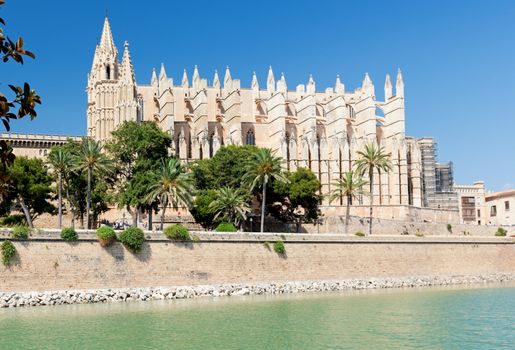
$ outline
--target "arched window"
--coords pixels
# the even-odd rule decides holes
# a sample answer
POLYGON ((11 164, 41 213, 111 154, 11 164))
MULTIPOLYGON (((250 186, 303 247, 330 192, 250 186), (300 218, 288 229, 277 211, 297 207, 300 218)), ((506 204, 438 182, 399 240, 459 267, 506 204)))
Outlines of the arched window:
POLYGON ((106 70, 106 79, 109 80, 110 78, 110 72, 111 74, 110 70, 110 66, 108 65, 107 65, 106 70))
POLYGON ((244 142, 248 145, 255 145, 255 135, 253 129, 249 129, 247 132, 246 137, 246 142, 244 142))
POLYGON ((355 119, 355 109, 350 105, 348 105, 349 115, 350 119, 355 119))

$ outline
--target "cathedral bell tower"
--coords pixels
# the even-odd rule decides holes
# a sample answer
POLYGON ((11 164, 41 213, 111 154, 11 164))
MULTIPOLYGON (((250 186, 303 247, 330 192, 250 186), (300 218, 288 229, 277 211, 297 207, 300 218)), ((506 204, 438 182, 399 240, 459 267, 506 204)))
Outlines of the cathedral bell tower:
POLYGON ((88 76, 88 84, 87 89, 88 99, 87 120, 88 136, 98 141, 105 141, 109 139, 112 132, 125 120, 137 120, 138 109, 137 100, 137 89, 134 72, 126 41, 122 61, 119 65, 118 51, 114 43, 111 28, 107 16, 104 22, 100 43, 96 47, 91 70, 88 76))

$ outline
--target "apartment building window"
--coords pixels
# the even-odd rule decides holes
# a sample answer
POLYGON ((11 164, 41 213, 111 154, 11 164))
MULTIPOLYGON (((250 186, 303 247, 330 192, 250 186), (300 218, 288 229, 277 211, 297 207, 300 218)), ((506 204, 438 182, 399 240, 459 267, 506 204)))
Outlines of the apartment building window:
POLYGON ((491 210, 490 215, 491 217, 496 216, 497 211, 496 210, 496 206, 494 205, 495 206, 491 206, 491 210))
POLYGON ((510 209, 510 203, 509 201, 505 201, 504 203, 505 209, 505 211, 509 211, 510 209))

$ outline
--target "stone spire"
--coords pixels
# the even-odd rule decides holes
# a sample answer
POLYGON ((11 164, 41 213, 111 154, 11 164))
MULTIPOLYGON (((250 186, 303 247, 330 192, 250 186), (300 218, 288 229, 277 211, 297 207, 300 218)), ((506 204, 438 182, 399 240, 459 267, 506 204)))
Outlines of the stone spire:
POLYGON ((338 94, 344 94, 345 90, 344 84, 341 83, 340 77, 338 74, 336 77, 335 90, 335 92, 338 94))
POLYGON ((151 83, 152 86, 156 86, 158 85, 158 81, 155 67, 154 67, 152 72, 151 83))
POLYGON ((286 81, 284 75, 284 73, 281 73, 281 77, 279 81, 277 83, 277 91, 285 93, 287 92, 287 86, 286 81))
POLYGON ((99 46, 101 50, 102 50, 106 53, 116 53, 117 55, 117 50, 115 45, 114 42, 113 37, 108 18, 106 17, 105 19, 101 37, 101 40, 99 46))
POLYGON ((185 68, 184 70, 181 84, 183 88, 189 88, 189 81, 186 70, 185 68))
POLYGON ((118 80, 118 52, 114 42, 108 19, 107 16, 105 19, 100 42, 96 47, 96 48, 91 71, 89 75, 89 82, 90 86, 94 82, 104 80, 118 80))
POLYGON ((374 96, 375 92, 374 91, 374 86, 370 77, 368 73, 365 73, 365 75, 364 79, 362 83, 362 87, 363 91, 370 95, 374 96))
POLYGON ((173 86, 173 81, 172 79, 167 77, 167 72, 166 74, 164 63, 162 63, 161 66, 159 76, 159 82, 160 90, 164 90, 173 86))
POLYGON ((251 87, 253 91, 259 91, 259 84, 257 78, 256 73, 254 70, 252 78, 251 87))
POLYGON ((306 93, 309 94, 315 94, 316 92, 316 85, 314 80, 312 74, 310 74, 308 80, 308 82, 306 88, 306 93))
POLYGON ((392 96, 392 86, 390 76, 391 75, 387 74, 386 77, 384 88, 384 93, 385 101, 389 100, 392 96))
POLYGON ((229 66, 226 66, 226 69, 224 79, 224 89, 226 89, 231 88, 232 80, 232 79, 229 66))
POLYGON ((399 97, 404 97, 404 83, 402 74, 400 69, 399 67, 396 79, 396 96, 399 97))
POLYGON ((161 66, 159 75, 159 79, 160 81, 165 80, 167 79, 167 75, 165 69, 164 63, 161 63, 161 66))
POLYGON ((217 71, 215 68, 215 71, 213 81, 213 87, 217 89, 220 89, 221 86, 219 76, 217 71))
POLYGON ((269 67, 269 68, 267 80, 267 91, 271 92, 275 91, 275 80, 272 68, 272 66, 269 67))
POLYGON ((194 70, 194 71, 192 79, 192 86, 195 91, 196 91, 199 89, 200 85, 200 77, 197 65, 195 65, 194 70))
POLYGON ((124 43, 124 50, 122 60, 120 67, 120 79, 126 82, 129 82, 135 84, 135 77, 134 70, 129 50, 129 44, 126 40, 124 43))

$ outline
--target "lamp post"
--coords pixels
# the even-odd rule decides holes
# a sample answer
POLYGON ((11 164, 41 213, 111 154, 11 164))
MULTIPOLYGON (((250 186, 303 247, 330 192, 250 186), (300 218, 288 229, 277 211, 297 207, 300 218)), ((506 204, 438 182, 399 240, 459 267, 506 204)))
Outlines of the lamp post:
POLYGON ((250 220, 250 232, 253 232, 253 218, 251 215, 250 220))

